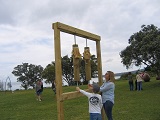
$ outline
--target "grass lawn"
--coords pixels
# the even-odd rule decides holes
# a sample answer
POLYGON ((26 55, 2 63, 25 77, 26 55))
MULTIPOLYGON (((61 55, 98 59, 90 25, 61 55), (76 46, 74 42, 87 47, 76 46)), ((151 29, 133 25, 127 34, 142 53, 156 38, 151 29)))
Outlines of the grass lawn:
MULTIPOLYGON (((154 79, 153 77, 150 82, 143 82, 143 91, 129 91, 129 87, 128 82, 129 81, 123 80, 116 81, 115 100, 115 104, 113 108, 113 116, 114 120, 160 120, 160 81, 154 79)), ((0 120, 57 120, 57 112, 56 97, 51 89, 52 88, 44 88, 43 96, 43 100, 40 102, 36 100, 35 91, 33 90, 26 90, 14 91, 14 93, 8 92, 0 92, 0 120)), ((89 120, 88 105, 88 101, 86 96, 64 101, 64 112, 65 120, 89 120)), ((70 86, 72 87, 63 87, 63 91, 66 92, 75 91, 75 86, 70 86)), ((79 87, 85 89, 88 87, 86 86, 81 86, 79 87)))

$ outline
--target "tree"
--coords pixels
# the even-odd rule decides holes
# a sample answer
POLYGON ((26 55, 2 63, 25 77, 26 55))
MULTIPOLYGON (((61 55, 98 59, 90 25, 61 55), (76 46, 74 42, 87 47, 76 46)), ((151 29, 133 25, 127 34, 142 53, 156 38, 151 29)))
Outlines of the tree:
POLYGON ((122 62, 124 66, 125 65, 127 69, 132 65, 139 66, 143 64, 147 66, 145 67, 150 67, 152 71, 156 72, 157 75, 160 76, 160 29, 155 26, 152 24, 150 25, 142 25, 140 31, 131 35, 129 39, 129 43, 130 45, 125 48, 127 49, 125 49, 120 52, 120 57, 122 58, 122 62))
POLYGON ((88 84, 88 81, 86 81, 86 77, 85 68, 85 60, 83 59, 81 59, 80 63, 81 63, 80 67, 81 65, 80 70, 80 79, 83 80, 83 84, 88 84))
MULTIPOLYGON (((69 58, 67 54, 65 57, 64 55, 61 59, 62 67, 62 76, 63 80, 67 82, 69 84, 67 85, 72 85, 73 83, 73 63, 72 58, 69 58)), ((52 80, 53 82, 56 78, 55 77, 55 62, 50 63, 52 64, 48 64, 42 73, 42 77, 47 80, 44 82, 46 83, 52 83, 52 80)))
MULTIPOLYGON (((97 65, 97 57, 96 59, 95 55, 92 55, 90 59, 91 65, 91 77, 93 78, 97 77, 98 73, 97 70, 98 72, 97 65)), ((81 79, 82 79, 84 84, 88 84, 88 81, 86 81, 86 77, 84 76, 86 76, 85 69, 85 60, 82 59, 81 62, 81 69, 80 67, 81 79)))
POLYGON ((98 76, 98 71, 97 66, 98 62, 97 64, 97 59, 95 55, 92 55, 91 58, 91 77, 94 78, 98 76))
POLYGON ((74 84, 73 79, 73 61, 72 57, 69 58, 67 54, 66 56, 62 57, 62 72, 63 80, 65 80, 68 84, 69 86, 74 84))
POLYGON ((43 68, 41 65, 36 66, 38 65, 35 65, 26 63, 22 63, 22 65, 17 65, 12 72, 12 74, 13 74, 18 77, 17 80, 17 82, 21 82, 21 86, 26 89, 27 91, 28 87, 32 86, 34 89, 35 83, 36 81, 40 79, 42 79, 41 72, 42 74, 43 68))
POLYGON ((49 84, 53 82, 55 79, 55 62, 51 62, 53 63, 47 65, 45 69, 43 70, 42 75, 43 78, 46 79, 45 83, 49 83, 49 84))
MULTIPOLYGON (((68 55, 66 55, 61 58, 62 68, 62 79, 66 82, 67 82, 69 86, 72 85, 76 84, 75 83, 74 79, 73 81, 74 76, 73 69, 73 59, 72 57, 68 57, 68 55)), ((52 64, 48 64, 42 73, 42 77, 47 80, 44 82, 46 83, 50 83, 54 80, 56 79, 55 76, 55 62, 50 63, 52 64)), ((92 55, 91 58, 91 76, 94 77, 92 78, 97 77, 97 58, 96 60, 95 55, 92 55)), ((85 80, 85 61, 82 59, 80 59, 80 78, 84 80, 82 81, 86 83, 88 82, 85 80)))

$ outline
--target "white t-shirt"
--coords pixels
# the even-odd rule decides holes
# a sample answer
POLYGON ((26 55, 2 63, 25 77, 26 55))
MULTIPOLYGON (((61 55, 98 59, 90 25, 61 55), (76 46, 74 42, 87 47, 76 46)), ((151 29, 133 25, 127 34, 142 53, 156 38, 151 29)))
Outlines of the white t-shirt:
POLYGON ((101 95, 93 93, 90 93, 83 90, 80 90, 80 92, 88 97, 89 105, 89 113, 97 113, 101 114, 101 110, 103 105, 102 103, 102 99, 101 95))
POLYGON ((137 74, 136 76, 137 82, 139 82, 143 81, 141 74, 137 74))

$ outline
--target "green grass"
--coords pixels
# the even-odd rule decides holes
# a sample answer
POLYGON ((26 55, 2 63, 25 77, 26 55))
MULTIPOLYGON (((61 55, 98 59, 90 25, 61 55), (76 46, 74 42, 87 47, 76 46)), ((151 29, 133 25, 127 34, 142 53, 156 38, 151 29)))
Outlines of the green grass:
MULTIPOLYGON (((150 82, 143 83, 143 91, 129 91, 128 81, 124 80, 122 80, 116 81, 115 100, 115 104, 113 108, 113 116, 114 120, 160 120, 160 81, 156 81, 153 77, 150 82)), ((0 92, 0 120, 57 120, 57 112, 56 97, 53 92, 50 88, 45 88, 43 94, 43 101, 40 102, 36 101, 35 91, 33 90, 29 90, 15 91, 14 93, 8 92, 0 92)), ((88 101, 86 96, 64 101, 64 112, 65 120, 89 120, 88 105, 88 101)), ((63 91, 66 92, 75 91, 75 86, 70 86, 72 87, 63 87, 63 91)), ((86 86, 80 86, 81 88, 85 89, 88 87, 86 86)))

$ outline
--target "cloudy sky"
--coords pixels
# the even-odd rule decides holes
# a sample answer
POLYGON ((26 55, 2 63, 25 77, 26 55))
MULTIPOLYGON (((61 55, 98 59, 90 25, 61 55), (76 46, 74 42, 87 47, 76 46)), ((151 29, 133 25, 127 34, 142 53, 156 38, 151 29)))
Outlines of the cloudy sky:
MULTIPOLYGON (((132 67, 128 70, 124 67, 121 61, 119 54, 128 44, 128 39, 133 33, 138 32, 143 24, 148 25, 153 24, 159 28, 160 28, 160 0, 42 0, 0 0, 0 80, 8 77, 9 76, 13 79, 15 79, 12 74, 13 68, 20 64, 24 63, 28 63, 37 65, 41 65, 44 67, 52 61, 54 61, 54 47, 53 34, 52 23, 59 22, 96 34, 101 36, 101 49, 103 73, 108 70, 110 70, 116 73, 139 69, 139 67, 132 67)), ((61 52, 62 56, 67 55, 71 56, 72 45, 74 42, 74 36, 66 33, 61 33, 61 52)), ((85 46, 86 46, 84 38, 76 37, 76 42, 79 46, 81 54, 85 46)), ((91 54, 96 54, 95 46, 95 42, 88 40, 87 43, 91 50, 91 54)))

